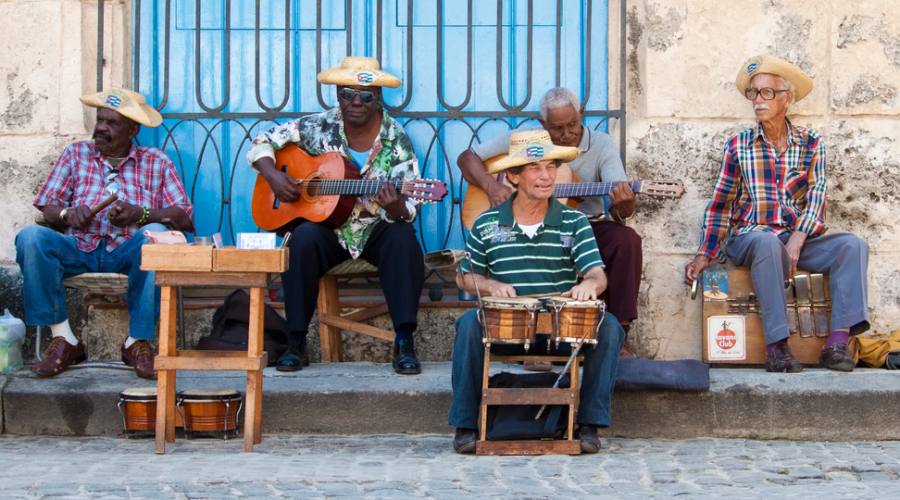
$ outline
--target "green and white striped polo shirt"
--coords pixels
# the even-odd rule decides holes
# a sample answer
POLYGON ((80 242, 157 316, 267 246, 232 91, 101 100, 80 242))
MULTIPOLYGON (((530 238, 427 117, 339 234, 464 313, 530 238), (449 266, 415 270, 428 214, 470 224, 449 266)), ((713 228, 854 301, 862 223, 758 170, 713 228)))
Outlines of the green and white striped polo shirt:
POLYGON ((550 198, 550 207, 537 234, 532 238, 525 235, 516 223, 512 211, 513 196, 504 203, 481 214, 476 220, 467 238, 467 249, 471 256, 472 270, 466 260, 460 265, 464 272, 473 272, 492 279, 513 285, 518 295, 559 293, 567 291, 577 283, 577 272, 583 274, 597 266, 604 267, 590 224, 584 214, 561 204, 554 198, 550 198))

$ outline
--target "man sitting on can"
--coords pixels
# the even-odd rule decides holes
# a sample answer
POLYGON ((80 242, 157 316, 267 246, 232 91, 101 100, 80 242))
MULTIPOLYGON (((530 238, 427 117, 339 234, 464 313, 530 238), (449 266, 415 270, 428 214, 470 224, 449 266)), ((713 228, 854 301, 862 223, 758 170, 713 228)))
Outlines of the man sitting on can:
MULTIPOLYGON (((607 283, 602 260, 588 220, 582 213, 564 206, 552 197, 557 170, 561 162, 569 162, 578 156, 578 148, 554 145, 548 133, 542 129, 511 133, 508 153, 488 168, 491 173, 504 171, 518 190, 507 201, 482 213, 476 220, 467 239, 467 250, 471 256, 471 262, 463 261, 456 283, 467 292, 476 293, 476 288, 484 296, 509 297, 536 294, 560 294, 578 300, 594 300, 606 289, 607 283), (579 272, 584 279, 578 281, 579 272)), ((582 451, 593 454, 600 450, 600 442, 596 430, 610 425, 610 411, 619 351, 625 333, 615 317, 608 313, 599 328, 597 344, 583 347, 584 369, 577 420, 582 451)), ((453 399, 448 422, 455 427, 454 449, 461 454, 474 452, 482 380, 483 358, 482 330, 474 309, 457 319, 452 366, 453 399)), ((505 346, 511 349, 522 349, 518 346, 505 346)))
POLYGON ((802 99, 812 90, 813 81, 801 68, 768 54, 749 58, 736 77, 736 87, 752 104, 757 124, 728 138, 712 200, 706 209, 702 242, 696 256, 685 267, 685 282, 696 280, 713 259, 724 253, 734 264, 749 266, 755 291, 759 302, 766 343, 766 370, 772 372, 800 372, 803 367, 793 356, 788 346, 789 331, 784 290, 785 280, 798 268, 815 272, 829 273, 832 302, 831 334, 820 356, 821 365, 832 370, 852 371, 854 363, 847 346, 849 337, 869 329, 866 295, 867 243, 850 233, 826 233, 826 161, 824 140, 814 131, 795 125, 786 117, 791 104, 802 99))

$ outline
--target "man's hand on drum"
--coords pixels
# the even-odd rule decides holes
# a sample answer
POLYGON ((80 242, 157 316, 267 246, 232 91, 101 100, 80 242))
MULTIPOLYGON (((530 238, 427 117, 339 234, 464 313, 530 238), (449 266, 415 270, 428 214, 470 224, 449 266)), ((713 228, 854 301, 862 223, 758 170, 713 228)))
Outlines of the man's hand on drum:
POLYGON ((516 290, 512 285, 504 283, 498 281, 490 280, 488 288, 488 295, 495 297, 503 297, 508 298, 517 296, 516 290))
POLYGON ((596 267, 587 272, 583 280, 568 291, 563 293, 562 296, 581 301, 588 300, 596 300, 605 290, 607 286, 607 280, 604 272, 602 268, 596 267))

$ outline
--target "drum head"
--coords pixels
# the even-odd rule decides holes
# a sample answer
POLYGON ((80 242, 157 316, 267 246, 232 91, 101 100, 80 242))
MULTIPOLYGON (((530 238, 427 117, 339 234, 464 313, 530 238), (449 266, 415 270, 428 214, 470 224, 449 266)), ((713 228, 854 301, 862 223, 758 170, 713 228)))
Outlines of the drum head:
POLYGON ((192 389, 178 392, 178 398, 179 398, 185 401, 219 401, 239 399, 242 395, 239 391, 224 389, 192 389))
POLYGON ((541 305, 541 301, 537 298, 525 297, 512 297, 508 298, 502 297, 483 297, 482 301, 486 307, 501 309, 539 309, 541 305))
POLYGON ((157 397, 157 387, 137 387, 135 388, 127 388, 119 393, 120 398, 128 400, 155 400, 157 397))
POLYGON ((599 308, 604 304, 604 300, 585 300, 581 301, 566 297, 556 296, 545 298, 547 305, 559 307, 562 306, 568 307, 591 308, 599 308))

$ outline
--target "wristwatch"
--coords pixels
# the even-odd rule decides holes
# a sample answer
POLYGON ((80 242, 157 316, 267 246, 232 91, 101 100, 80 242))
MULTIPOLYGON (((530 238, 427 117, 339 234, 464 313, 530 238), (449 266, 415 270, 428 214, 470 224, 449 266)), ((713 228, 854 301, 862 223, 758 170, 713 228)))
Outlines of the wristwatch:
POLYGON ((63 208, 58 214, 59 219, 65 224, 66 224, 65 217, 68 211, 68 208, 63 208))

